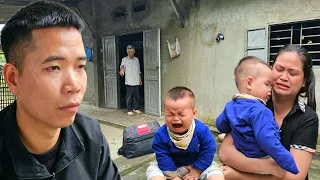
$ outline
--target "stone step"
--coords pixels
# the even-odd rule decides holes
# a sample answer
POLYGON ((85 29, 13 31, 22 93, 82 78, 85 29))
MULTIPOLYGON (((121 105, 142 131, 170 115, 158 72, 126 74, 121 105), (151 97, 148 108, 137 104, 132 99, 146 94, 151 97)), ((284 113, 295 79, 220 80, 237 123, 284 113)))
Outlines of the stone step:
POLYGON ((155 154, 153 153, 151 154, 150 154, 142 156, 136 158, 128 159, 123 156, 121 156, 118 158, 114 160, 114 162, 117 166, 120 172, 121 177, 125 176, 130 173, 141 167, 150 163, 150 162, 155 160, 155 154))

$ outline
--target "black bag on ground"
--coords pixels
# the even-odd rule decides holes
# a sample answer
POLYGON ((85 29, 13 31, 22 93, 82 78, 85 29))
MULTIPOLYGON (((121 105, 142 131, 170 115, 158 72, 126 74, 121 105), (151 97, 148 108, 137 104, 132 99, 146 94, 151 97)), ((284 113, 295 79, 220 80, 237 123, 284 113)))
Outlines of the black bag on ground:
POLYGON ((148 154, 153 153, 152 146, 153 137, 155 132, 159 129, 160 125, 157 121, 151 121, 149 122, 145 122, 141 123, 131 126, 127 127, 123 132, 123 143, 122 147, 118 150, 118 155, 122 155, 127 158, 133 158, 144 155, 148 154))

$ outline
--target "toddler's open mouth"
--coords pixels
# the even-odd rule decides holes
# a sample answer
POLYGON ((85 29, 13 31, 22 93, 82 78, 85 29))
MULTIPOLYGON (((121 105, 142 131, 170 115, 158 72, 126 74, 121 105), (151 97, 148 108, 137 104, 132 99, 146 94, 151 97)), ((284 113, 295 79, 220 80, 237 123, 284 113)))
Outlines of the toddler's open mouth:
POLYGON ((173 128, 180 128, 184 125, 180 124, 173 124, 173 126, 172 124, 173 128))

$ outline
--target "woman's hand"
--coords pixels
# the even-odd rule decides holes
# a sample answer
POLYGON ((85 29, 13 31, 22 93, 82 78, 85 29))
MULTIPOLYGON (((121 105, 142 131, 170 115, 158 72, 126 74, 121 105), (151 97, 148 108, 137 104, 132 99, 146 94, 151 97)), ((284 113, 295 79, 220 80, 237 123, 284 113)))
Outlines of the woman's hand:
POLYGON ((224 139, 220 147, 219 154, 220 161, 225 165, 232 167, 243 172, 254 173, 256 173, 265 172, 266 168, 268 170, 273 168, 274 167, 270 162, 269 164, 267 159, 255 158, 249 158, 247 157, 242 153, 238 150, 236 148, 233 142, 232 136, 229 134, 227 134, 224 139))

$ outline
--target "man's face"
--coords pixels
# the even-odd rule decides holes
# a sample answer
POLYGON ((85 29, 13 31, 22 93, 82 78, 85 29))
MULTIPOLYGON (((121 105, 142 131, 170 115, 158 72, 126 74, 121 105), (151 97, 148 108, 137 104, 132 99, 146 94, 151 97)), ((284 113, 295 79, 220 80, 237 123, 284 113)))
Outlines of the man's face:
POLYGON ((133 49, 127 49, 127 53, 130 58, 133 58, 135 53, 135 50, 133 49))
POLYGON ((36 47, 25 55, 23 71, 17 78, 16 92, 18 108, 20 109, 22 119, 27 118, 47 125, 53 128, 60 128, 65 127, 73 123, 75 115, 81 102, 85 92, 87 83, 87 76, 84 68, 86 64, 86 57, 80 32, 76 28, 55 27, 33 30, 32 35, 35 46, 36 47))

